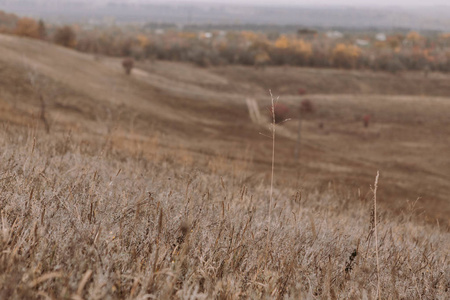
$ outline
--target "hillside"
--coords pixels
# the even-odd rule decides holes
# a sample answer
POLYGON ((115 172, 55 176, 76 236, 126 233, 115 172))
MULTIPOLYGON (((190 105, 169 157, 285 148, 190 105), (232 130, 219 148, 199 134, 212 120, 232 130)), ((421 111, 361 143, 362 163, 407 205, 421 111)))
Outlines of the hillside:
POLYGON ((331 182, 355 193, 359 189, 366 193, 376 171, 381 170, 384 182, 381 201, 394 209, 403 209, 408 202, 420 197, 419 205, 425 209, 429 218, 447 222, 446 215, 450 212, 448 202, 448 184, 450 177, 450 166, 445 155, 450 143, 448 139, 450 109, 448 75, 432 74, 426 79, 419 73, 404 73, 397 76, 385 73, 273 67, 262 70, 246 67, 222 67, 203 69, 186 64, 161 62, 139 64, 130 78, 123 73, 119 61, 106 58, 97 58, 36 41, 6 36, 0 36, 0 64, 2 120, 25 126, 32 124, 44 128, 40 118, 42 103, 38 98, 43 97, 46 115, 52 131, 69 130, 88 139, 101 136, 110 136, 119 150, 136 151, 136 146, 147 155, 153 155, 150 145, 156 139, 169 153, 183 150, 196 165, 208 166, 208 159, 237 161, 252 158, 251 174, 267 177, 270 164, 270 140, 264 136, 268 134, 267 127, 251 123, 245 103, 247 97, 256 99, 263 114, 270 101, 268 88, 292 109, 292 120, 281 126, 277 147, 277 177, 280 183, 296 188, 321 189, 331 182), (296 95, 299 86, 311 92, 307 97, 316 105, 316 112, 303 121, 301 156, 299 163, 294 160, 294 154, 297 126, 295 111, 303 97, 296 95), (362 125, 361 117, 366 114, 372 115, 373 124, 366 130, 362 125))
POLYGON ((204 69, 181 63, 139 62, 130 77, 124 74, 119 60, 86 55, 38 41, 0 35, 0 198, 0 299, 212 299, 260 298, 297 299, 301 298, 360 299, 365 297, 387 299, 447 299, 450 270, 447 250, 450 246, 448 187, 450 166, 447 156, 450 143, 448 75, 432 74, 426 79, 420 74, 406 73, 396 76, 378 73, 282 68, 255 69, 239 67, 221 67, 204 69), (293 156, 298 123, 293 112, 291 120, 277 127, 273 207, 269 208, 271 148, 267 121, 251 123, 245 98, 255 98, 264 117, 270 98, 268 88, 295 112, 304 96, 297 95, 298 85, 307 90, 316 111, 303 119, 299 162, 293 156), (372 187, 377 169, 381 172, 377 193, 378 212, 375 219, 372 187), (363 127, 361 117, 366 114, 373 115, 369 127, 363 127))

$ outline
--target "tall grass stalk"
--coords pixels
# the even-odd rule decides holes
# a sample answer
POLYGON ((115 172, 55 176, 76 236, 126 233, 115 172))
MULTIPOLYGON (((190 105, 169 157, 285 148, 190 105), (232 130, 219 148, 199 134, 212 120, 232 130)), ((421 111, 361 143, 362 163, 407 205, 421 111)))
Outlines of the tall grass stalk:
POLYGON ((269 198, 268 221, 267 228, 266 251, 266 263, 267 265, 267 260, 269 245, 271 229, 271 218, 272 214, 273 196, 274 169, 275 159, 275 146, 276 128, 275 107, 274 98, 271 90, 269 90, 271 98, 272 123, 271 125, 272 139, 272 147, 271 170, 271 176, 270 191, 269 198))
POLYGON ((375 244, 376 255, 377 273, 377 299, 381 299, 380 296, 380 266, 379 262, 378 241, 378 236, 377 215, 377 191, 379 176, 379 171, 377 171, 377 174, 375 180, 373 193, 374 195, 374 224, 375 244))

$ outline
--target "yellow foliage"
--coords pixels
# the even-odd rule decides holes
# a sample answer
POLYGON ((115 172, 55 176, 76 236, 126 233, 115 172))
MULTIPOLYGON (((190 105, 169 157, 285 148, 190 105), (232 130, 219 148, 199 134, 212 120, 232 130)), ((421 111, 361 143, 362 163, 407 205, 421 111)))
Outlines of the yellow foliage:
POLYGON ((144 48, 150 44, 150 42, 147 36, 143 35, 144 34, 139 34, 137 37, 137 39, 139 43, 140 47, 144 48))
POLYGON ((350 57, 357 58, 360 56, 361 52, 361 51, 357 46, 351 45, 346 45, 342 43, 341 43, 337 45, 336 46, 333 50, 333 56, 338 55, 342 55, 350 57))
POLYGON ((312 55, 312 44, 308 43, 301 39, 290 39, 285 35, 281 35, 275 42, 275 47, 279 49, 289 49, 305 56, 309 56, 312 55))
POLYGON ((249 31, 242 31, 241 33, 242 37, 243 37, 247 40, 251 41, 255 41, 258 40, 258 36, 255 32, 249 31))
POLYGON ((286 35, 282 35, 276 40, 275 45, 275 47, 281 49, 287 49, 289 46, 289 40, 286 35))
POLYGON ((191 39, 196 39, 198 35, 199 34, 197 34, 193 32, 180 32, 179 35, 180 38, 191 39))
POLYGON ((296 52, 302 54, 306 56, 311 56, 312 54, 312 45, 309 43, 308 43, 301 39, 300 40, 296 39, 292 41, 289 46, 296 52))
POLYGON ((357 60, 361 54, 361 50, 356 46, 352 45, 346 45, 342 43, 336 45, 332 52, 332 61, 335 66, 342 67, 354 67, 355 64, 357 60))
POLYGON ((412 31, 407 34, 406 39, 411 41, 415 42, 419 41, 422 37, 420 34, 414 31, 412 31))

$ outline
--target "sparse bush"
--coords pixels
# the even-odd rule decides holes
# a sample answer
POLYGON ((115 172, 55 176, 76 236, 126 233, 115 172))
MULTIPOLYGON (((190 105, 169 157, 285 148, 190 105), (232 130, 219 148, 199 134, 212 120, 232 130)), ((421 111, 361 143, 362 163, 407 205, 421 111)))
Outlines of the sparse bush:
POLYGON ((20 18, 17 15, 8 13, 5 12, 0 10, 0 32, 9 33, 14 33, 12 32, 17 25, 17 21, 18 22, 20 18))
POLYGON ((369 114, 365 114, 362 119, 363 119, 363 123, 364 127, 367 127, 365 128, 369 127, 369 126, 371 119, 371 115, 369 114))
POLYGON ((397 74, 399 72, 406 69, 405 68, 405 67, 401 60, 401 58, 399 55, 387 54, 381 54, 383 55, 379 55, 375 62, 373 63, 372 68, 375 70, 380 70, 389 72, 393 74, 397 74))
POLYGON ((72 27, 68 26, 63 26, 65 27, 58 28, 54 36, 54 42, 62 46, 71 48, 75 47, 76 43, 76 34, 72 27))
MULTIPOLYGON (((207 67, 211 65, 219 65, 222 61, 217 51, 213 49, 206 49, 198 45, 196 45, 191 48, 187 49, 184 57, 189 61, 192 62, 198 66, 203 67, 207 67)), ((184 48, 183 50, 179 50, 181 57, 176 60, 180 60, 183 56, 184 48)))
POLYGON ((279 103, 275 103, 273 109, 271 105, 271 107, 269 107, 269 116, 271 121, 273 118, 273 112, 274 110, 275 122, 276 123, 278 124, 287 120, 289 116, 289 109, 286 105, 279 103))
POLYGON ((46 26, 44 22, 45 21, 39 20, 38 25, 39 38, 41 39, 45 39, 47 36, 47 31, 46 26))
POLYGON ((404 65, 402 63, 399 58, 395 57, 393 59, 389 61, 387 67, 387 71, 393 74, 396 74, 401 71, 405 69, 404 65))
POLYGON ((134 66, 134 59, 132 58, 126 58, 122 60, 122 67, 123 67, 126 74, 129 75, 130 75, 134 66))
POLYGON ((309 60, 309 66, 318 68, 321 67, 333 67, 330 63, 330 58, 329 51, 326 49, 321 45, 315 45, 313 53, 309 60))
POLYGON ((301 102, 300 109, 301 113, 313 113, 315 109, 315 108, 311 100, 307 99, 306 99, 301 102))
POLYGON ((301 95, 305 95, 307 93, 306 89, 302 88, 299 88, 298 90, 298 94, 301 95))

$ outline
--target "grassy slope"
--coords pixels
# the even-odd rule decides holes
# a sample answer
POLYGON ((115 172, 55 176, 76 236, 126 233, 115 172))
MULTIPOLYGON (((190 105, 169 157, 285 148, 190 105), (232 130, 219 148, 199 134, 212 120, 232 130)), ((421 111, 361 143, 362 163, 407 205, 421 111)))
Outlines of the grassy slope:
MULTIPOLYGON (((377 275, 370 200, 359 200, 339 192, 331 187, 321 193, 299 193, 292 189, 276 187, 270 241, 266 249, 268 184, 256 178, 248 178, 242 169, 233 176, 231 172, 203 171, 186 165, 164 154, 164 147, 152 160, 117 152, 107 138, 101 138, 87 146, 78 137, 55 133, 49 135, 3 126, 1 134, 1 177, 0 294, 1 299, 35 299, 43 297, 52 299, 144 299, 148 297, 162 299, 183 299, 290 298, 331 298, 360 299, 368 295, 375 298, 377 275)), ((405 299, 444 299, 448 296, 450 267, 448 255, 450 234, 420 223, 411 207, 398 217, 381 210, 379 226, 381 298, 405 299)))
POLYGON ((38 124, 41 107, 38 95, 43 95, 48 119, 54 129, 73 130, 88 136, 111 135, 118 147, 151 155, 147 150, 157 140, 176 154, 181 149, 189 161, 205 166, 210 158, 217 160, 252 158, 254 176, 262 175, 270 168, 270 141, 263 136, 268 130, 250 122, 244 102, 245 97, 255 97, 262 110, 269 102, 265 90, 284 91, 280 101, 289 104, 294 113, 302 98, 295 95, 298 85, 315 93, 308 96, 316 106, 317 112, 303 121, 303 136, 300 162, 293 160, 297 123, 295 116, 279 130, 277 176, 282 184, 297 188, 320 188, 328 186, 330 182, 365 194, 377 170, 381 170, 385 186, 379 200, 390 209, 401 210, 406 207, 406 202, 421 197, 420 206, 426 209, 427 218, 433 223, 435 218, 445 223, 450 210, 448 202, 448 183, 450 179, 450 167, 445 154, 450 146, 448 136, 450 132, 450 102, 447 97, 437 95, 450 95, 447 75, 432 74, 425 80, 421 74, 407 73, 395 76, 389 74, 352 71, 299 69, 295 68, 268 68, 263 70, 241 67, 224 67, 203 69, 184 64, 161 62, 141 64, 131 77, 125 76, 117 60, 98 59, 44 43, 0 35, 1 59, 0 78, 5 84, 1 86, 1 118, 14 123, 38 124), (373 126, 366 130, 361 125, 361 116, 368 113, 373 116, 373 126), (29 76, 34 77, 34 87, 29 82, 29 76), (323 131, 318 128, 319 122, 324 125, 323 131))
MULTIPOLYGON (((205 70, 185 65, 161 63, 141 67, 130 77, 123 75, 116 60, 100 60, 68 50, 29 40, 0 36, 0 57, 1 181, 0 298, 20 298, 48 297, 57 299, 75 297, 94 299, 117 298, 142 298, 149 294, 157 298, 187 298, 196 292, 200 298, 279 297, 360 298, 375 294, 376 274, 373 237, 371 233, 371 194, 367 192, 377 168, 381 168, 380 200, 382 204, 379 229, 382 298, 423 298, 446 299, 450 272, 447 251, 450 241, 445 215, 448 210, 447 182, 450 174, 445 155, 449 104, 446 98, 409 96, 353 95, 345 89, 342 95, 311 95, 319 110, 305 122, 301 161, 297 166, 291 158, 295 131, 294 121, 279 130, 274 214, 269 247, 266 253, 268 181, 270 141, 257 133, 265 130, 249 122, 243 100, 245 89, 258 91, 254 95, 261 104, 267 101, 263 87, 237 77, 232 68, 205 70), (405 204, 405 198, 415 199, 419 190, 427 194, 428 215, 441 217, 440 227, 425 225, 423 215, 416 216, 417 206, 405 204), (360 124, 359 115, 367 111, 375 115, 375 124, 365 131, 360 124), (39 95, 45 102, 45 115, 50 125, 50 134, 44 134, 39 95), (172 69, 178 67, 186 76, 175 76, 172 69), (325 130, 317 129, 317 122, 325 122, 325 130), (388 208, 403 208, 400 214, 388 208), (356 261, 349 257, 356 250, 356 261)), ((298 105, 299 97, 288 94, 281 99, 292 105, 298 105)), ((266 69, 267 78, 277 74, 278 70, 266 69)), ((249 76, 255 70, 244 68, 239 71, 249 76)), ((311 72, 287 68, 289 72, 311 72)), ((373 75, 390 79, 391 75, 373 75)))
MULTIPOLYGON (((448 183, 450 179, 450 167, 445 154, 450 146, 449 136, 450 132, 449 75, 431 74, 427 79, 420 73, 406 73, 397 75, 359 71, 321 70, 280 67, 261 70, 248 67, 223 67, 204 69, 185 64, 165 62, 145 63, 140 66, 147 74, 140 72, 136 76, 173 95, 182 95, 206 102, 224 103, 242 110, 243 100, 247 97, 255 98, 263 109, 268 104, 267 89, 271 88, 281 96, 280 101, 291 105, 293 120, 283 125, 282 138, 278 144, 279 163, 283 166, 277 171, 284 178, 295 178, 288 184, 306 187, 328 186, 330 181, 347 187, 367 189, 377 169, 381 171, 385 185, 381 195, 382 202, 389 203, 390 209, 404 209, 407 200, 414 201, 417 197, 421 197, 420 205, 426 208, 431 219, 437 218, 447 223, 450 210, 448 202, 448 183), (300 101, 306 97, 314 102, 317 112, 303 120, 303 137, 300 164, 292 159, 297 130, 296 111, 300 101), (373 115, 373 124, 368 130, 362 127, 361 117, 366 114, 373 115), (299 86, 312 93, 303 97, 296 95, 299 86), (318 128, 319 122, 325 126, 323 130, 318 128)), ((264 141, 254 135, 254 131, 266 133, 265 128, 253 129, 250 124, 241 123, 240 115, 228 117, 228 127, 219 128, 220 136, 241 145, 249 144, 256 162, 268 162, 270 146, 268 141, 264 141), (236 121, 241 130, 237 133, 232 126, 236 121)), ((220 149, 227 155, 233 156, 233 149, 226 145, 220 149)))

